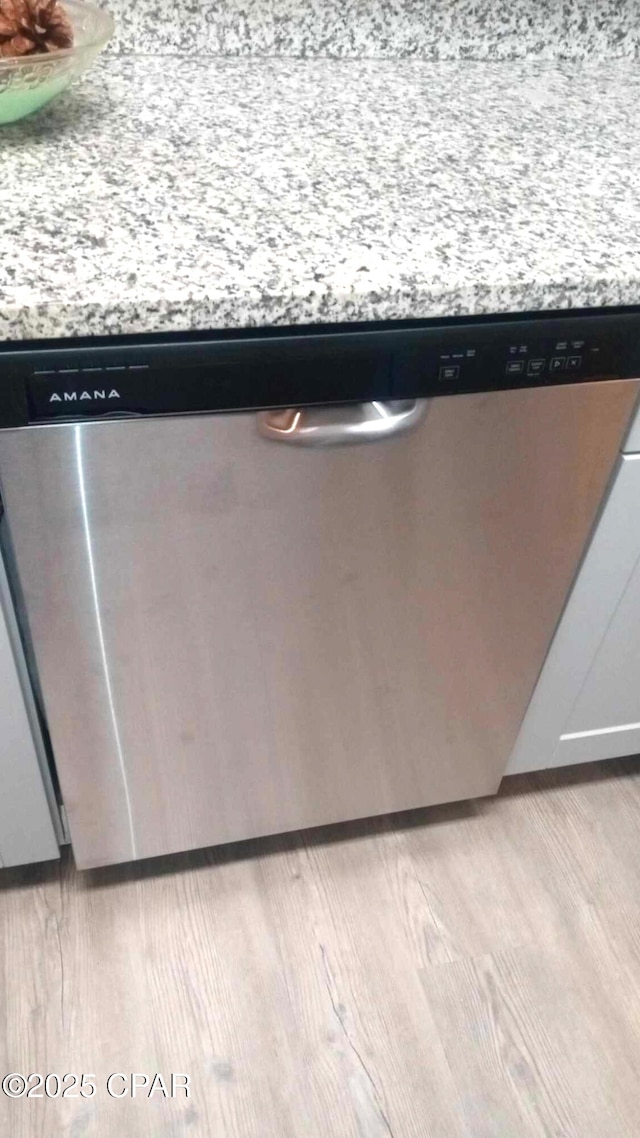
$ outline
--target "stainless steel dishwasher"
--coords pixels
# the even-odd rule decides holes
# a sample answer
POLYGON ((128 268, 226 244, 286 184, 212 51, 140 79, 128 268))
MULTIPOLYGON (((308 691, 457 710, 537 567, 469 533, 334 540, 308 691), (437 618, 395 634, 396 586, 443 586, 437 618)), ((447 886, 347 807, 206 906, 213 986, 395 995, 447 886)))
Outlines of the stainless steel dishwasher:
POLYGON ((0 355, 0 482, 10 535, 7 553, 44 704, 77 864, 87 867, 495 792, 500 780, 597 511, 638 394, 638 314, 485 321, 6 346, 0 355))

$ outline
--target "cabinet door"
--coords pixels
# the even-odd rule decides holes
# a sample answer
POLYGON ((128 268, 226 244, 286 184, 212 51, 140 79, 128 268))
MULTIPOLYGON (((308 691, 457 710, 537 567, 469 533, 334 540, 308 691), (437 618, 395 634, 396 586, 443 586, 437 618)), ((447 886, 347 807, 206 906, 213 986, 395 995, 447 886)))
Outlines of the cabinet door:
POLYGON ((640 454, 621 458, 615 481, 570 598, 526 716, 507 770, 511 773, 622 756, 640 751, 640 454))
POLYGON ((0 867, 58 858, 59 848, 53 819, 56 810, 42 746, 35 708, 24 661, 3 561, 0 554, 0 867))

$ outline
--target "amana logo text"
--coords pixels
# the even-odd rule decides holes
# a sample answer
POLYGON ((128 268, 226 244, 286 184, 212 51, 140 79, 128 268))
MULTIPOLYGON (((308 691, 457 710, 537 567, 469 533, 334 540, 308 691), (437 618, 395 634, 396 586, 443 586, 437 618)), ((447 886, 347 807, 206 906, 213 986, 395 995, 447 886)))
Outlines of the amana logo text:
POLYGON ((57 393, 53 393, 50 397, 49 402, 54 402, 103 401, 122 398, 116 389, 112 389, 108 392, 104 389, 102 390, 94 390, 92 393, 88 391, 83 391, 79 393, 77 391, 57 393))

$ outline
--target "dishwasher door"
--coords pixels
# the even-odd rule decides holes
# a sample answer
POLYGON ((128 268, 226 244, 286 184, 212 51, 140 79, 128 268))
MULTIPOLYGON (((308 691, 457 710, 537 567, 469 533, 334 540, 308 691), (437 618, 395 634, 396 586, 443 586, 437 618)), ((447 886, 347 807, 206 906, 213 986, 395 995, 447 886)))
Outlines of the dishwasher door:
POLYGON ((435 399, 410 432, 357 445, 340 445, 340 417, 353 428, 354 408, 333 408, 304 415, 239 413, 50 425, 0 432, 0 475, 16 562, 77 864, 88 867, 496 792, 637 397, 637 382, 612 382, 435 399))

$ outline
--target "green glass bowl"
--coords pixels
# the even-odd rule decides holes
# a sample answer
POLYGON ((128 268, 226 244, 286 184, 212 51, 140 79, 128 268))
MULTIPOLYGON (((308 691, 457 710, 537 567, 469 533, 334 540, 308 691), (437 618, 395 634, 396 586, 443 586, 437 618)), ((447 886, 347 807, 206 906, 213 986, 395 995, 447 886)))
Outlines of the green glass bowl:
POLYGON ((71 20, 74 31, 74 45, 70 48, 39 55, 0 60, 0 124, 11 123, 38 111, 68 87, 70 83, 86 70, 111 38, 114 28, 113 18, 106 11, 80 0, 63 0, 63 4, 71 20))

